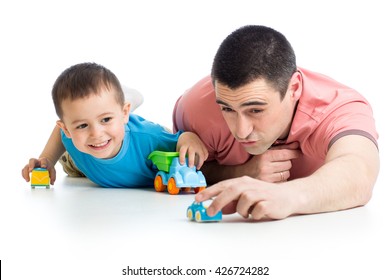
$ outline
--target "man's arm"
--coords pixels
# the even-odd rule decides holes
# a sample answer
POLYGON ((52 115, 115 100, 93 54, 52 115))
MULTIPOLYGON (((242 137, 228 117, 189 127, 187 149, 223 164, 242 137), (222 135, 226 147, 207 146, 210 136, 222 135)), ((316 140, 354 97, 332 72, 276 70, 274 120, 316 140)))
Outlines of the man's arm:
POLYGON ((306 178, 294 180, 288 183, 290 187, 297 190, 299 197, 295 213, 302 214, 334 211, 346 209, 364 205, 370 200, 373 188, 379 172, 380 163, 378 150, 376 146, 372 141, 365 137, 357 135, 349 135, 341 138, 334 143, 328 152, 325 164, 312 175, 306 178))
POLYGON ((214 215, 217 211, 222 210, 226 213, 237 212, 244 217, 251 215, 254 219, 268 218, 273 219, 282 219, 294 214, 306 214, 336 211, 364 205, 370 200, 373 188, 379 172, 379 155, 376 145, 366 137, 355 135, 349 135, 338 139, 332 146, 327 155, 325 164, 310 176, 281 183, 270 183, 244 176, 239 178, 223 181, 197 194, 196 201, 203 201, 215 196, 214 202, 210 206, 207 211, 209 215, 214 215))
POLYGON ((279 182, 287 180, 290 176, 290 170, 292 166, 291 160, 299 157, 301 154, 298 143, 290 143, 292 144, 276 146, 270 149, 263 154, 254 156, 244 164, 238 165, 220 165, 215 161, 205 162, 201 170, 204 174, 209 184, 213 184, 224 180, 243 176, 247 176, 269 182, 279 182))

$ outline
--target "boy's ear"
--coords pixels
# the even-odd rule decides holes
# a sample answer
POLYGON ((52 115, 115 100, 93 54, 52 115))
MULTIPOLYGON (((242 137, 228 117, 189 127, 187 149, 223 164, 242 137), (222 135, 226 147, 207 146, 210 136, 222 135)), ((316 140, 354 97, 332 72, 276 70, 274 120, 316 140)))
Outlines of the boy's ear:
POLYGON ((60 127, 68 138, 71 138, 71 136, 64 123, 60 120, 59 119, 56 123, 58 127, 60 127))
POLYGON ((129 102, 126 102, 124 105, 123 109, 124 117, 124 123, 126 124, 128 122, 130 113, 131 105, 129 102))

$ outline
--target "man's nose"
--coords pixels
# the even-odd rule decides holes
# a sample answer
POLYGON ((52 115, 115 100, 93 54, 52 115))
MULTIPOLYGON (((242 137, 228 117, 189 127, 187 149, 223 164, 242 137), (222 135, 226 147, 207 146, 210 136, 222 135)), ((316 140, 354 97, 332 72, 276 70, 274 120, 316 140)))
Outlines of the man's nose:
POLYGON ((245 118, 245 116, 240 116, 240 114, 237 118, 236 123, 236 137, 240 139, 245 139, 249 136, 253 129, 253 127, 250 121, 245 118))

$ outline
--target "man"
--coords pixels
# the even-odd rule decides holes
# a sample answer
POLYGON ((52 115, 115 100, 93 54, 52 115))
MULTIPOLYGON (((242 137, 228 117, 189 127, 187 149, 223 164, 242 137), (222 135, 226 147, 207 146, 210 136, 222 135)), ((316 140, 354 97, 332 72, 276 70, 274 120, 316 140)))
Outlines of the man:
POLYGON ((213 215, 222 208, 224 214, 237 212, 245 218, 262 219, 282 219, 292 215, 335 211, 365 205, 370 199, 379 169, 379 156, 377 144, 377 134, 371 108, 366 99, 354 90, 323 75, 296 67, 295 53, 284 35, 270 28, 262 26, 245 26, 233 32, 222 43, 214 59, 211 76, 200 81, 177 101, 173 114, 174 130, 188 130, 197 133, 208 149, 209 157, 202 169, 209 183, 217 183, 195 196, 199 202, 214 197, 214 201, 208 209, 208 214, 213 215))

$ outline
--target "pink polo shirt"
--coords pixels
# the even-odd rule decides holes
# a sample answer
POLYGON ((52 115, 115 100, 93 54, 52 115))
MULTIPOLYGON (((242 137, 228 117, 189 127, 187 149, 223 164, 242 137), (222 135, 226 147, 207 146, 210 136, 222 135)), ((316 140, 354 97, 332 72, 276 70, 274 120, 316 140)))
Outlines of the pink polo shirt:
MULTIPOLYGON (((339 138, 348 135, 355 134, 364 136, 370 139, 377 145, 377 133, 371 107, 366 99, 356 91, 324 75, 299 68, 302 75, 303 89, 286 143, 299 142, 302 153, 301 157, 293 161, 290 179, 299 178, 310 175, 324 163, 327 152, 331 145, 339 138)), ((208 160, 214 160, 223 165, 235 165, 244 163, 251 157, 235 139, 230 132, 219 107, 215 101, 215 94, 210 75, 198 82, 177 100, 173 114, 173 128, 175 132, 179 130, 192 131, 199 135, 207 147, 209 154, 208 160)))

